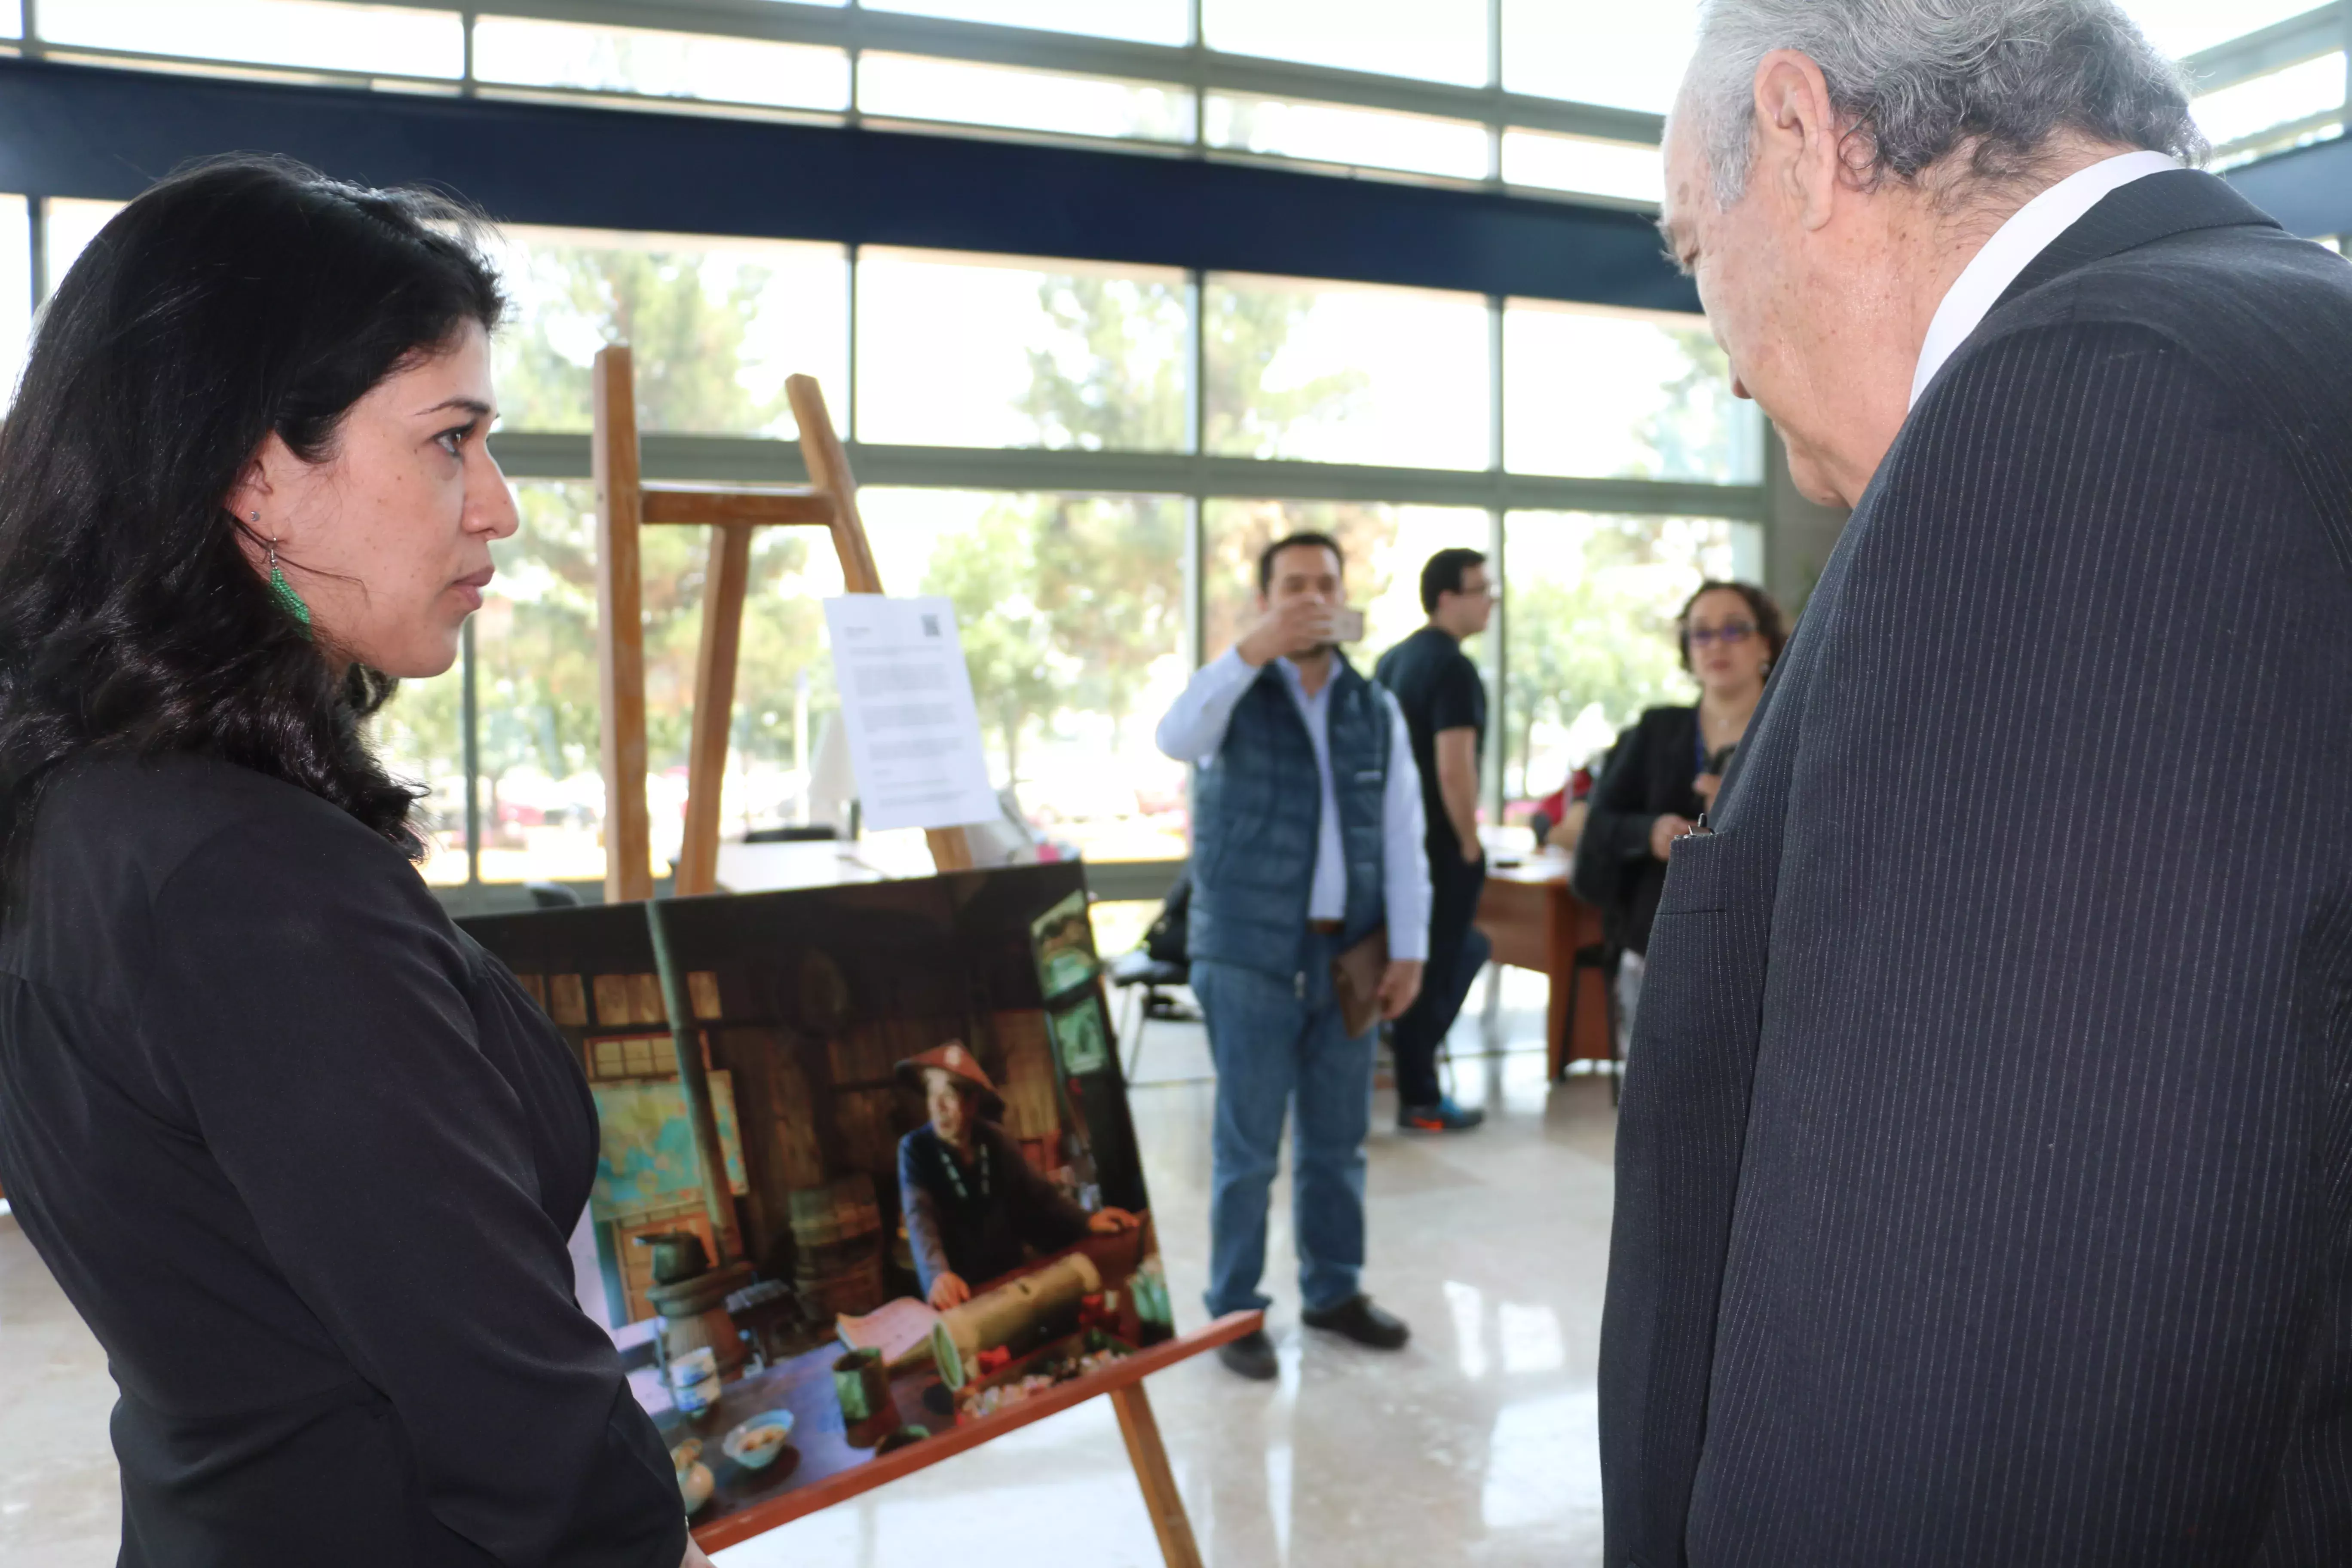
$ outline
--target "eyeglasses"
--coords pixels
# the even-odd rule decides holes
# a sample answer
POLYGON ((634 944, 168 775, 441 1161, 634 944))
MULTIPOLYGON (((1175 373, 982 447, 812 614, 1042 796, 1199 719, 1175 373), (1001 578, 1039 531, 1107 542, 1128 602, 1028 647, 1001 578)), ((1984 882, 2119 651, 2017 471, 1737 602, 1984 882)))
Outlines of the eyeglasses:
POLYGON ((1706 647, 1719 641, 1728 646, 1739 644, 1757 633, 1757 628, 1751 622, 1733 622, 1717 628, 1696 627, 1689 630, 1688 639, 1694 646, 1706 647))

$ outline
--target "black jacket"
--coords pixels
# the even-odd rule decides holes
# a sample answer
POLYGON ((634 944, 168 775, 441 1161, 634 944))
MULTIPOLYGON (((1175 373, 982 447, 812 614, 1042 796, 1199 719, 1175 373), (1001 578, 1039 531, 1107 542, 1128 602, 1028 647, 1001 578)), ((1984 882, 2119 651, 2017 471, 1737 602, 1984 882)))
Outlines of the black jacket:
POLYGON ((1614 946, 1644 953, 1667 867, 1651 854, 1650 835, 1661 815, 1678 815, 1696 822, 1704 807, 1693 786, 1700 770, 1697 754, 1698 712, 1696 707, 1662 707, 1649 710, 1617 740, 1592 790, 1585 826, 1578 839, 1570 879, 1576 892, 1602 911, 1605 936, 1614 946))
POLYGON ((56 784, 37 817, 19 907, 0 930, 0 1177, 25 1231, 102 1344, 121 1394, 110 1424, 121 1470, 124 1568, 675 1568, 686 1546, 675 1478, 659 1436, 632 1396, 609 1336, 575 1306, 568 1239, 593 1184, 599 1132, 586 1081, 567 1044, 502 967, 453 927, 415 871, 390 846, 320 797, 230 764, 184 758, 151 766, 118 762, 79 766, 56 784))
POLYGON ((1624 1096, 1601 1375, 1602 1461, 1611 1567, 2100 1568, 2352 1563, 2352 829, 2338 804, 2352 762, 2352 268, 2282 231, 2213 177, 2182 170, 2112 193, 2025 271, 1923 395, 1857 508, 1770 682, 1705 837, 1676 845, 1656 922, 1624 1096))

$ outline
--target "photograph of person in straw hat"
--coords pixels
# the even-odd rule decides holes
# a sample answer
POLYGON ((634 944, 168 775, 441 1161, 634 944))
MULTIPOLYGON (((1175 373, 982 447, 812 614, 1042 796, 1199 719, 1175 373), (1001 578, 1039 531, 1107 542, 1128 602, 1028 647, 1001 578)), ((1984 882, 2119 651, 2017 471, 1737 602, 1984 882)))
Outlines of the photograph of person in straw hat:
POLYGON ((1108 1208, 1090 1215, 1030 1166, 998 1122, 1004 1108, 992 1082, 962 1042, 951 1041, 896 1065, 898 1078, 921 1093, 930 1121, 902 1137, 897 1157, 902 1207, 914 1263, 925 1299, 942 1311, 970 1300, 975 1287, 1022 1267, 1031 1254, 1067 1247, 1087 1234, 1118 1234, 1136 1228, 1138 1218, 1124 1209, 1108 1208))

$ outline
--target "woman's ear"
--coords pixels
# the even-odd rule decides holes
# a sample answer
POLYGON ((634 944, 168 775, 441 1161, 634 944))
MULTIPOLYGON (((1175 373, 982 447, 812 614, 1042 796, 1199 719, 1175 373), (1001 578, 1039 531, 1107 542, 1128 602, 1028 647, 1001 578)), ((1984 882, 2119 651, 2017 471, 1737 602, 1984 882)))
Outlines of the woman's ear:
POLYGON ((280 437, 272 431, 242 469, 236 481, 223 499, 223 506, 244 525, 263 539, 273 539, 285 545, 289 519, 281 515, 289 490, 285 483, 297 459, 280 437))

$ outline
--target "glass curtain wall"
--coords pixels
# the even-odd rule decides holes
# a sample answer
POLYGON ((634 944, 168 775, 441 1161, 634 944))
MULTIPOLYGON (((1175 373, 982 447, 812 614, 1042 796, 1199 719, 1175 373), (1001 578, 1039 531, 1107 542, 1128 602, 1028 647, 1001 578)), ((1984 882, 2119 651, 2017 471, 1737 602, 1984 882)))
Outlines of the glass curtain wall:
MULTIPOLYGON (((1699 569, 1727 569, 1733 531, 1752 527, 1758 421, 1730 397, 1703 331, 1677 319, 1570 311, 1409 289, 940 253, 561 233, 515 229, 499 252, 517 309, 497 348, 507 431, 575 435, 587 427, 587 363, 605 342, 632 343, 646 431, 776 439, 793 434, 777 391, 792 368, 819 374, 868 476, 909 458, 1029 452, 1101 483, 1009 488, 874 481, 860 499, 886 587, 948 597, 958 610, 992 773, 1044 838, 1091 860, 1172 861, 1185 853, 1184 769, 1158 753, 1151 731, 1193 666, 1230 647, 1252 609, 1255 554, 1283 532, 1318 528, 1347 546, 1351 600, 1368 610, 1362 664, 1420 626, 1419 566, 1440 547, 1505 548, 1507 624, 1471 649, 1525 712, 1512 708, 1509 794, 1537 785, 1612 722, 1679 689, 1655 654, 1564 647, 1654 637, 1699 569), (1509 477, 1495 459, 1523 444, 1526 474, 1692 480, 1723 497, 1715 520, 1510 513, 1478 498, 1509 477), (1132 482, 1133 465, 1176 460, 1195 483, 1155 489, 1132 482), (1578 658, 1628 663, 1631 674, 1557 689, 1578 658), (1455 504, 1378 497, 1388 484, 1462 489, 1455 504), (1325 500, 1287 495, 1321 473, 1333 477, 1325 500)), ((403 689, 378 721, 387 756, 426 789, 434 881, 593 880, 602 869, 592 495, 578 479, 519 480, 521 521, 470 637, 475 841, 466 839, 465 666, 403 689)), ((821 533, 772 530, 758 540, 722 812, 730 834, 807 821, 809 764, 835 704, 820 607, 841 577, 821 533)), ((643 537, 651 798, 657 865, 678 845, 706 544, 700 529, 656 528, 643 537)))
MULTIPOLYGON (((1503 548, 1504 622, 1471 649, 1496 683, 1505 797, 1544 794, 1644 704, 1683 693, 1663 626, 1700 574, 1728 571, 1735 532, 1752 529, 1761 423, 1729 395, 1719 353, 1696 321, 1402 289, 880 248, 509 228, 496 252, 514 309, 496 345, 504 439, 568 437, 579 476, 517 479, 520 529, 494 550, 499 572, 457 668, 403 687, 375 723, 393 770, 420 785, 432 882, 596 881, 603 871, 593 497, 584 474, 591 360, 609 342, 633 346, 642 428, 728 447, 796 436, 781 385, 796 370, 817 374, 869 476, 902 454, 1026 452, 1099 471, 1099 482, 1023 487, 871 482, 860 497, 886 587, 947 596, 958 608, 992 773, 1044 837, 1089 860, 1174 861, 1185 853, 1184 772, 1152 745, 1152 728, 1193 667, 1230 647, 1252 609, 1255 554, 1280 533, 1316 528, 1347 546, 1350 600, 1368 611, 1363 665, 1420 625, 1419 565, 1440 547, 1503 548), (1493 486, 1514 479, 1689 480, 1723 497, 1716 519, 1506 510, 1493 486), (1174 459, 1173 486, 1138 485, 1131 464, 1174 459), (1463 492, 1453 503, 1412 499, 1435 486, 1463 492)), ((841 577, 822 533, 775 530, 757 539, 722 812, 730 834, 808 820, 808 767, 835 704, 821 609, 841 577)), ((704 530, 660 527, 643 535, 651 808, 657 865, 675 854, 683 829, 686 755, 707 546, 704 530)), ((52 279, 67 270, 114 204, 48 202, 43 262, 52 279)), ((26 269, 0 295, 30 305, 26 202, 0 200, 0 249, 26 269)), ((0 329, 22 343, 24 312, 0 329)))

